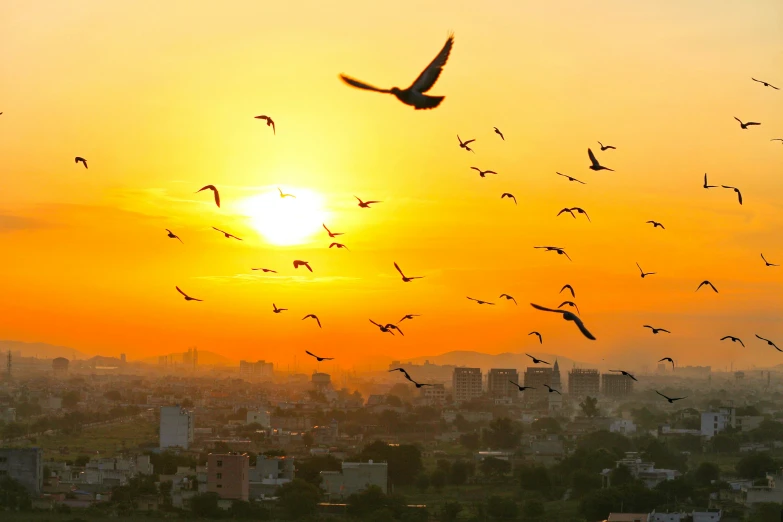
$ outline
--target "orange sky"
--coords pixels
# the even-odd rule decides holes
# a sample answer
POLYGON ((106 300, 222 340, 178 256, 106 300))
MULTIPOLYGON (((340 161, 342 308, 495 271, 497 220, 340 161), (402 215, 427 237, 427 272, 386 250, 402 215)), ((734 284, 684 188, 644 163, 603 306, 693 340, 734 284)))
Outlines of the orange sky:
POLYGON ((92 2, 18 1, 0 6, 0 143, 4 192, 0 208, 0 338, 53 343, 111 356, 123 352, 134 359, 195 346, 233 358, 268 359, 285 366, 305 349, 336 357, 346 367, 374 356, 412 357, 466 348, 491 353, 538 350, 528 331, 544 333, 543 351, 589 362, 607 358, 633 366, 671 354, 682 364, 751 366, 783 362, 783 355, 753 338, 755 332, 783 344, 783 268, 766 268, 758 254, 783 265, 783 146, 769 139, 783 136, 783 94, 750 81, 752 75, 783 87, 783 5, 778 1, 557 2, 333 2, 227 2, 202 6, 183 1, 92 2), (435 111, 415 111, 390 96, 352 90, 336 78, 342 72, 380 86, 407 86, 440 49, 450 29, 457 35, 454 50, 432 94, 447 97, 435 111), (293 246, 274 245, 297 215, 316 228, 321 223, 307 196, 321 202, 329 225, 352 251, 327 249, 330 240, 321 229, 293 246), (530 301, 557 307, 565 282, 574 285, 583 319, 599 340, 587 342, 570 323, 528 307, 530 301), (618 146, 598 157, 615 172, 590 172, 586 149, 598 140, 618 146), (382 335, 367 319, 392 323, 408 312, 423 316, 403 325, 405 338, 382 335), (705 171, 712 182, 740 186, 745 205, 729 190, 700 188, 705 171), (218 186, 225 204, 217 210, 209 193, 193 194, 208 182, 218 186), (593 221, 554 215, 565 206, 582 206, 593 221), (551 244, 565 247, 573 261, 531 247, 551 244), (458 148, 455 134, 476 139, 475 156, 458 148), (402 284, 392 262, 425 279, 402 284), (298 202, 275 200, 277 187, 304 195, 298 202), (384 202, 369 210, 357 208, 353 195, 384 202), (270 113, 277 123, 277 136, 253 115, 270 113), (717 340, 728 333, 745 339, 747 349, 717 340), (188 304, 174 290, 175 284, 205 302, 188 304), (670 328, 672 336, 652 336, 641 324, 670 328), (469 166, 498 170, 500 175, 481 180, 469 166), (310 260, 314 274, 292 269, 293 259, 310 260), (300 320, 307 312, 319 314, 325 328, 300 320), (763 122, 743 132, 732 117, 763 122), (244 242, 224 239, 211 226, 235 232, 244 242), (693 291, 705 277, 721 292, 693 291), (278 269, 279 276, 259 276, 253 265, 278 269), (467 295, 499 303, 483 308, 464 299, 467 295), (267 205, 292 204, 271 220, 267 205), (579 186, 555 175, 556 170, 588 182, 579 186), (659 274, 641 280, 634 263, 659 274), (520 306, 496 299, 503 291, 515 296, 520 306), (515 193, 520 205, 498 198, 503 191, 515 193), (165 227, 181 236, 185 244, 166 238, 165 227), (88 158, 89 170, 72 162, 76 155, 88 158), (665 224, 665 232, 644 223, 652 218, 665 224), (491 131, 495 125, 507 135, 504 143, 491 131), (273 315, 272 302, 290 311, 273 315))

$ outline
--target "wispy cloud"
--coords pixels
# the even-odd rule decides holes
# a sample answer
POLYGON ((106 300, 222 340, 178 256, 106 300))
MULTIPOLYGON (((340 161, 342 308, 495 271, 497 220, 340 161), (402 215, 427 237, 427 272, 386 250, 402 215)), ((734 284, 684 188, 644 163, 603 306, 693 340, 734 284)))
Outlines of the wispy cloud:
POLYGON ((0 214, 0 232, 6 232, 22 230, 27 230, 45 228, 49 226, 48 224, 33 218, 11 215, 4 215, 0 214))

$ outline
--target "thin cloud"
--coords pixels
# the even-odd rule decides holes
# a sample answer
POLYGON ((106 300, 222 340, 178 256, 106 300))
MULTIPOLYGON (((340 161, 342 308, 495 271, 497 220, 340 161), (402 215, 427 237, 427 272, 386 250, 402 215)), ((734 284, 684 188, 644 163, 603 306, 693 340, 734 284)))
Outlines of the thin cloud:
POLYGON ((11 215, 0 215, 0 232, 7 232, 23 230, 32 230, 36 229, 47 228, 48 224, 33 218, 11 215))

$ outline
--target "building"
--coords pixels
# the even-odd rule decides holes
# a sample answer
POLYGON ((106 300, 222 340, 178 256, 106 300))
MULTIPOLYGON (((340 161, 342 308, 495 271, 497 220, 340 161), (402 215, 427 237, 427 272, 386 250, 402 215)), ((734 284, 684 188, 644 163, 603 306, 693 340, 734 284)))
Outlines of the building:
POLYGON ((55 375, 60 375, 67 374, 69 367, 69 360, 63 357, 59 357, 52 360, 52 368, 55 375))
POLYGON ((42 462, 43 451, 39 448, 29 448, 25 449, 17 448, 0 448, 0 478, 8 477, 18 482, 27 489, 30 494, 37 495, 41 493, 43 485, 43 460, 42 462))
POLYGON ((623 434, 628 435, 636 433, 637 429, 636 424, 632 420, 626 419, 616 419, 610 424, 609 431, 613 433, 619 433, 623 434))
POLYGON ((524 398, 526 402, 540 402, 548 399, 549 392, 544 386, 544 384, 552 385, 553 379, 553 368, 545 367, 529 367, 525 369, 524 378, 524 386, 528 386, 533 388, 524 392, 524 398))
POLYGON ((207 492, 217 493, 222 499, 249 501, 249 481, 250 477, 249 458, 248 454, 209 454, 207 462, 207 492))
POLYGON ((189 348, 187 352, 183 354, 183 365, 185 369, 192 370, 196 370, 198 362, 198 352, 197 348, 189 348))
POLYGON ((258 424, 267 429, 271 428, 271 414, 267 411, 247 411, 246 420, 246 424, 258 424))
POLYGON ((120 356, 120 360, 123 364, 127 363, 126 355, 125 353, 121 353, 120 356))
POLYGON ((711 377, 711 366, 678 366, 673 369, 674 373, 679 377, 685 378, 708 379, 711 377))
POLYGON ((736 410, 732 407, 723 407, 715 411, 702 412, 701 417, 701 435, 709 439, 721 432, 730 427, 739 429, 744 432, 750 431, 759 427, 764 418, 763 416, 736 416, 736 410))
POLYGON ((160 448, 163 449, 177 447, 184 449, 188 449, 194 438, 194 415, 192 411, 188 411, 178 406, 162 406, 160 409, 160 448))
POLYGON ((348 462, 342 462, 342 472, 324 471, 320 472, 321 479, 321 486, 330 500, 344 498, 367 489, 370 485, 379 486, 384 493, 388 493, 388 463, 376 463, 370 461, 366 463, 348 462))
POLYGON ((516 369, 493 369, 489 371, 487 378, 487 391, 490 396, 494 398, 503 397, 510 397, 515 398, 519 396, 519 392, 518 387, 509 381, 519 383, 519 375, 516 369))
POLYGON ((445 386, 439 382, 430 386, 421 387, 420 393, 426 404, 431 406, 442 405, 445 401, 445 386))
POLYGON ((608 373, 601 374, 601 392, 604 396, 611 397, 625 397, 629 395, 633 392, 633 386, 634 380, 627 376, 622 374, 608 373))
POLYGON ((274 374, 274 368, 273 363, 262 360, 255 362, 242 361, 240 361, 239 373, 243 376, 256 379, 271 379, 274 374))
POLYGON ((270 457, 263 455, 258 455, 255 468, 251 469, 250 474, 251 480, 260 482, 263 479, 271 479, 291 481, 295 478, 295 462, 294 458, 288 457, 270 457))
POLYGON ((312 375, 311 380, 312 385, 315 389, 323 392, 328 390, 332 388, 331 382, 331 378, 330 374, 315 371, 312 375))
MULTIPOLYGON (((646 462, 642 461, 637 452, 626 452, 625 456, 622 460, 616 461, 616 467, 625 466, 630 471, 634 478, 638 479, 648 488, 652 489, 662 482, 675 479, 682 474, 677 470, 655 468, 654 462, 646 462)), ((610 478, 612 469, 606 469, 601 472, 602 478, 602 483, 604 487, 611 487, 611 483, 610 478)))
POLYGON ((650 522, 649 514, 643 513, 609 513, 608 517, 606 522, 650 522))
POLYGON ((561 410, 563 404, 562 387, 560 375, 559 365, 557 360, 555 360, 552 370, 552 379, 549 384, 551 388, 558 391, 558 393, 548 391, 548 409, 551 414, 555 414, 561 410))
POLYGON ((452 377, 452 388, 453 400, 458 403, 472 400, 481 396, 483 392, 482 387, 482 373, 480 368, 468 368, 460 367, 454 369, 452 377))
POLYGON ((575 368, 568 372, 568 394, 575 398, 581 399, 588 396, 596 398, 600 391, 600 375, 598 369, 579 369, 575 368))

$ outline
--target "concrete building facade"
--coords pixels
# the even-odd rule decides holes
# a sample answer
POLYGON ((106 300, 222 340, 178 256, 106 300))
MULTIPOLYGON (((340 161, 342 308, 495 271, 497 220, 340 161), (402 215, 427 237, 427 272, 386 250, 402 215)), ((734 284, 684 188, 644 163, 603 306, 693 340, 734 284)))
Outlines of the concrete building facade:
POLYGON ((160 408, 160 448, 163 449, 177 447, 184 449, 188 449, 194 438, 194 415, 192 411, 185 410, 179 406, 164 406, 160 408))
POLYGON ((426 386, 420 389, 421 396, 425 401, 427 405, 433 406, 444 404, 446 394, 444 385, 440 383, 436 383, 431 386, 426 386))
POLYGON ((388 493, 388 463, 376 463, 370 461, 365 463, 342 462, 342 472, 330 471, 324 471, 320 473, 322 479, 321 487, 330 500, 335 499, 346 498, 351 495, 365 490, 372 485, 379 486, 384 493, 388 493))
POLYGON ((604 396, 611 397, 625 397, 629 395, 633 392, 633 385, 635 381, 629 377, 618 373, 605 373, 601 375, 601 392, 604 396))
POLYGON ((494 398, 503 397, 508 397, 517 398, 519 395, 518 387, 509 381, 519 383, 519 375, 517 369, 496 369, 494 368, 489 371, 487 378, 487 391, 490 396, 494 398))
POLYGON ((583 398, 587 396, 596 397, 600 391, 600 375, 598 369, 579 369, 575 368, 568 372, 568 394, 575 398, 583 398))
POLYGON ((483 392, 482 373, 480 368, 464 368, 460 367, 454 369, 452 380, 452 389, 453 399, 456 403, 469 401, 475 398, 481 397, 483 392))
POLYGON ((250 477, 249 458, 248 454, 209 454, 207 462, 207 491, 217 493, 221 499, 241 500, 248 501, 249 497, 249 481, 250 477))
POLYGON ((30 494, 36 495, 40 494, 43 486, 43 451, 39 448, 0 448, 0 479, 8 477, 18 482, 26 488, 30 494))
POLYGON ((552 387, 553 369, 549 367, 529 367, 525 369, 524 378, 524 386, 529 386, 533 388, 524 392, 524 399, 528 402, 538 402, 548 399, 548 391, 543 384, 548 384, 552 387))

